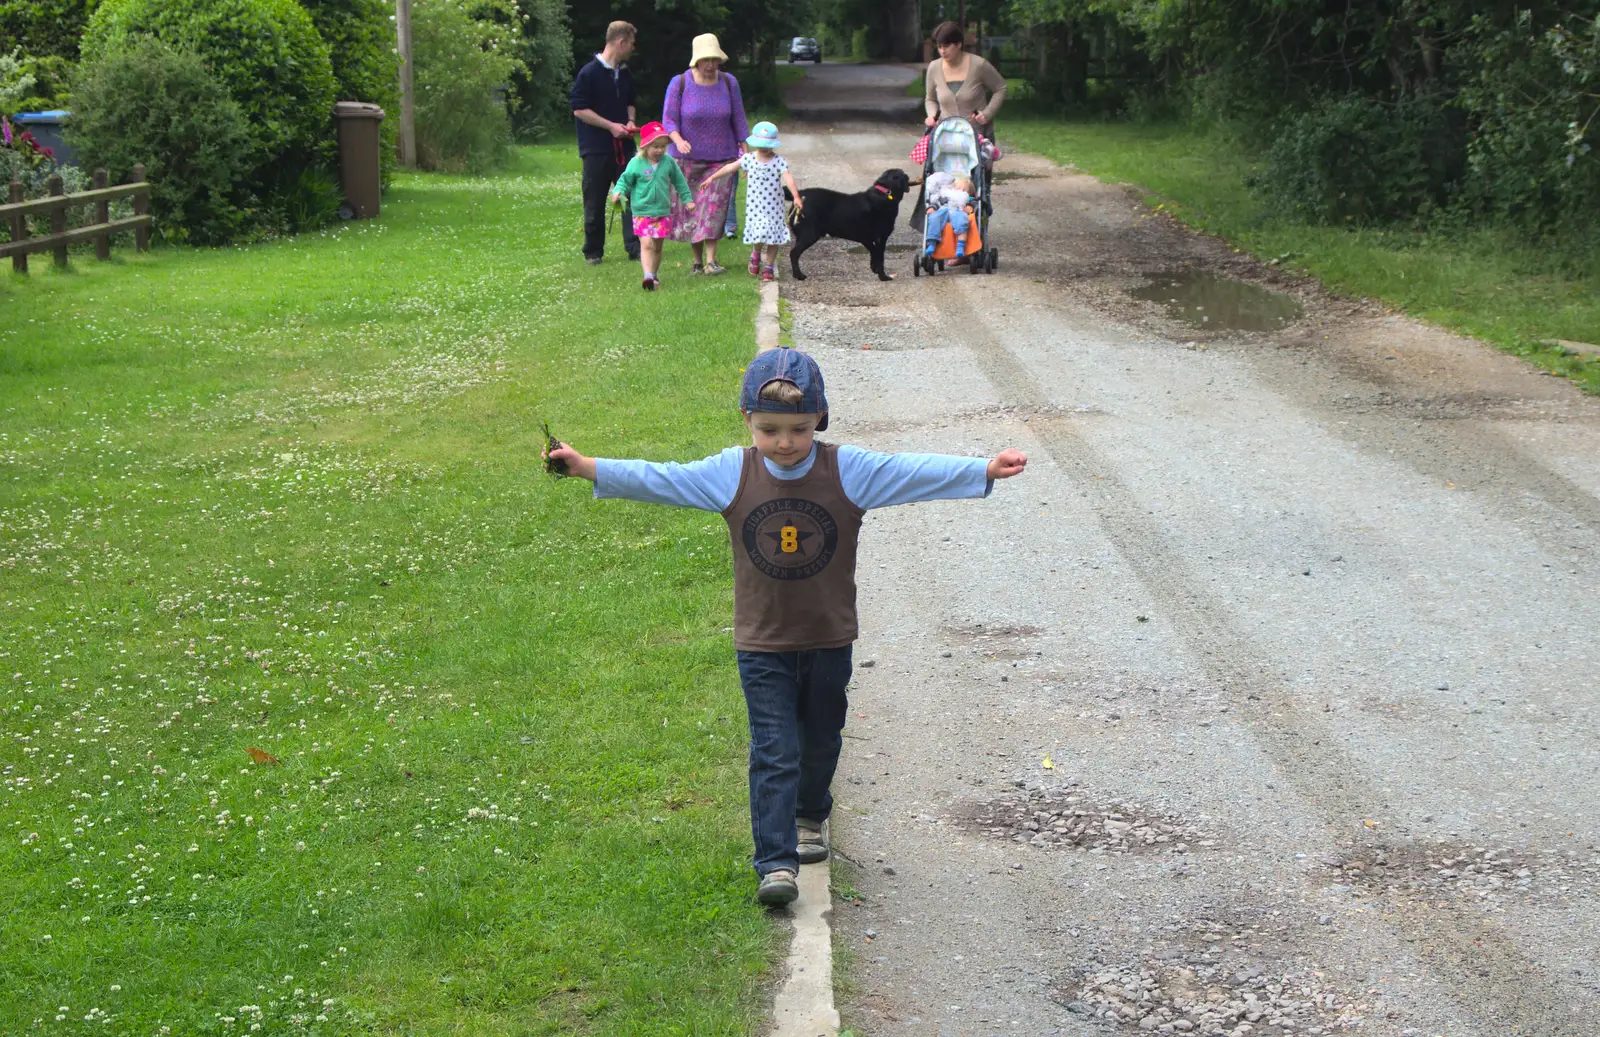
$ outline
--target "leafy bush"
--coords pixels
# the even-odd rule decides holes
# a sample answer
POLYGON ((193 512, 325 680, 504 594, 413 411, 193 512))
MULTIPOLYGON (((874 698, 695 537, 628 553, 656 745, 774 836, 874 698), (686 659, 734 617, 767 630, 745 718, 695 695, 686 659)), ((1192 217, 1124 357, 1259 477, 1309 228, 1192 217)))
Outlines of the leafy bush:
POLYGON ((505 102, 496 96, 522 64, 511 54, 505 27, 472 16, 485 5, 464 0, 415 0, 412 15, 416 134, 419 164, 427 168, 454 171, 485 169, 500 161, 510 140, 510 120, 505 102))
POLYGON ((1368 222, 1408 218, 1434 208, 1442 199, 1452 164, 1440 146, 1447 136, 1438 110, 1419 102, 1392 105, 1354 94, 1325 99, 1309 110, 1288 120, 1265 153, 1265 169, 1252 183, 1278 214, 1317 223, 1368 222))
POLYGON ((173 49, 157 39, 133 39, 127 47, 85 63, 77 88, 78 105, 68 131, 85 168, 106 167, 113 183, 126 181, 135 163, 143 162, 152 185, 151 200, 156 227, 167 239, 212 244, 229 242, 249 225, 251 200, 246 180, 254 159, 250 130, 240 109, 197 54, 173 49))
POLYGON ((573 72, 572 37, 568 22, 566 4, 560 0, 519 0, 523 17, 514 52, 524 66, 513 74, 512 84, 517 103, 512 115, 515 135, 519 140, 530 141, 538 139, 558 127, 565 128, 571 125, 568 90, 573 72))
POLYGON ((84 61, 101 61, 130 47, 137 36, 150 35, 176 49, 192 51, 202 57, 211 73, 233 99, 248 125, 258 168, 273 163, 286 153, 308 153, 329 139, 335 88, 328 48, 315 29, 309 14, 294 0, 106 0, 94 14, 82 43, 84 61))
POLYGON ((22 99, 32 95, 36 81, 35 75, 23 69, 20 48, 8 54, 0 51, 0 114, 13 114, 18 111, 28 110, 21 106, 22 99))
MULTIPOLYGON (((25 94, 14 103, 13 110, 19 112, 70 109, 71 105, 69 83, 73 68, 72 62, 63 57, 49 55, 39 56, 23 55, 20 64, 20 72, 34 79, 31 94, 25 94)), ((6 106, 0 103, 0 110, 6 106)))
POLYGON ((321 229, 336 221, 345 200, 341 185, 333 175, 319 168, 309 167, 297 170, 285 170, 270 191, 265 205, 269 225, 294 234, 321 229))
POLYGON ((1526 11, 1513 27, 1496 31, 1478 22, 1470 51, 1475 73, 1462 90, 1462 102, 1474 119, 1475 131, 1469 148, 1472 175, 1466 203, 1483 214, 1509 219, 1544 236, 1572 237, 1575 230, 1594 243, 1594 215, 1600 208, 1600 84, 1600 14, 1591 19, 1566 18, 1540 31, 1526 11))
POLYGON ((91 14, 99 0, 4 0, 0 5, 0 39, 9 41, 30 55, 53 56, 74 60, 78 57, 80 39, 91 14))
POLYGON ((398 72, 399 66, 393 17, 394 5, 390 0, 301 0, 330 53, 338 100, 352 100, 378 104, 385 109, 386 117, 380 126, 381 158, 386 181, 395 161, 395 140, 399 117, 398 72))

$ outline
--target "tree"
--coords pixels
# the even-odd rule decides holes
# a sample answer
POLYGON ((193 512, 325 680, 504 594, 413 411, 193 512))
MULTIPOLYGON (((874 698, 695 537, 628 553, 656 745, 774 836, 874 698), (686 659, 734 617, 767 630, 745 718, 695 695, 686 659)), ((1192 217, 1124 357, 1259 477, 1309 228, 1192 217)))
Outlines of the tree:
POLYGON ((772 62, 778 41, 808 29, 812 15, 811 0, 678 0, 671 4, 654 0, 622 0, 610 5, 574 5, 570 10, 574 60, 580 66, 602 47, 606 25, 613 20, 629 21, 639 30, 638 47, 630 61, 639 95, 640 112, 645 118, 658 114, 668 80, 687 67, 693 37, 706 32, 716 33, 723 48, 733 60, 729 70, 739 76, 747 107, 756 108, 779 101, 772 62))

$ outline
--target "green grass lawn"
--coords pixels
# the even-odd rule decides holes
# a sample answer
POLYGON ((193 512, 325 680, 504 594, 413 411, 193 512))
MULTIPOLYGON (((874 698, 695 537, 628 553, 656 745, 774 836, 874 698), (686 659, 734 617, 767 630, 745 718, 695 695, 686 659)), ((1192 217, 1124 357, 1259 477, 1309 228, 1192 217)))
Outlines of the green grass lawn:
POLYGON ((686 247, 669 245, 662 292, 644 293, 615 236, 605 266, 580 263, 577 156, 562 147, 522 150, 512 171, 488 179, 400 176, 379 220, 249 249, 170 249, 0 282, 0 875, 9 908, 0 919, 0 1033, 748 1034, 763 1012, 763 979, 783 936, 754 901, 744 786, 745 718, 732 659, 728 536, 716 515, 589 499, 588 484, 542 473, 540 420, 589 453, 689 459, 740 440, 735 386, 749 354, 756 295, 744 277, 689 280, 686 247))
POLYGON ((1132 183, 1144 190, 1148 202, 1199 230, 1214 233, 1262 258, 1280 260, 1346 294, 1376 298, 1408 313, 1478 338, 1573 378, 1591 392, 1600 392, 1600 363, 1544 343, 1557 339, 1600 344, 1600 281, 1559 273, 1548 258, 1493 231, 1444 236, 1401 230, 1318 227, 1269 217, 1243 180, 1254 167, 1250 154, 1218 135, 1170 125, 1144 125, 1119 122, 1072 122, 1028 116, 1007 116, 999 122, 1002 136, 1011 146, 1042 155, 1105 179, 1132 183))

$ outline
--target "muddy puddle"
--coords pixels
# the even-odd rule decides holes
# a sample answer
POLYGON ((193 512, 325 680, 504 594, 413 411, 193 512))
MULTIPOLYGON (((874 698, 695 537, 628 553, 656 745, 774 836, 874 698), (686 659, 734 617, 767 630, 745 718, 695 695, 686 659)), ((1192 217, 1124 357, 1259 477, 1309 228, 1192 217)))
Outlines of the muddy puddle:
POLYGON ((1151 275, 1151 284, 1131 291, 1132 297, 1162 305, 1174 319, 1206 331, 1233 331, 1266 332, 1280 329, 1303 315, 1303 308, 1297 300, 1287 295, 1199 270, 1186 269, 1151 275))

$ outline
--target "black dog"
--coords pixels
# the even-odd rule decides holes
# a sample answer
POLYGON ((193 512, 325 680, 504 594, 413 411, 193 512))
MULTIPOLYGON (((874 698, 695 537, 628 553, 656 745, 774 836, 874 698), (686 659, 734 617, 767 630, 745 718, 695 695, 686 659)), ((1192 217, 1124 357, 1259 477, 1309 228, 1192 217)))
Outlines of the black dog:
POLYGON ((791 222, 793 237, 791 252, 791 271, 796 281, 807 278, 800 268, 800 255, 825 235, 857 242, 865 246, 870 254, 870 270, 884 281, 893 279, 884 269, 886 245, 895 225, 901 201, 911 185, 910 177, 902 170, 897 168, 885 171, 868 190, 859 193, 847 194, 823 188, 807 188, 800 192, 803 205, 791 222))

